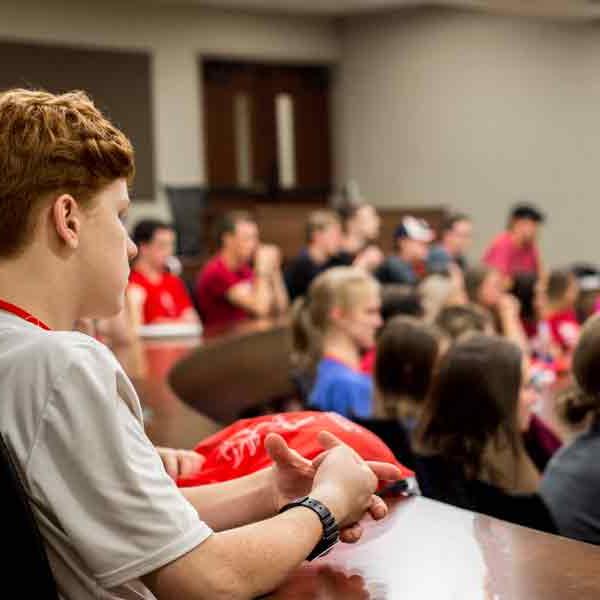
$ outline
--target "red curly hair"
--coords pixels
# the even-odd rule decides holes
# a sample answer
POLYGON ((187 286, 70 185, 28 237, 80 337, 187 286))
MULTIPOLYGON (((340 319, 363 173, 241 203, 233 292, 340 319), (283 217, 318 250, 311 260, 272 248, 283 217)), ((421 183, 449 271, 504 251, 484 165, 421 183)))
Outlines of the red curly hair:
POLYGON ((12 89, 0 94, 0 257, 9 257, 23 250, 33 233, 39 212, 56 195, 69 192, 83 207, 104 187, 119 178, 126 178, 130 183, 135 171, 133 147, 127 137, 104 117, 85 93, 78 91, 57 95, 42 91, 12 89))

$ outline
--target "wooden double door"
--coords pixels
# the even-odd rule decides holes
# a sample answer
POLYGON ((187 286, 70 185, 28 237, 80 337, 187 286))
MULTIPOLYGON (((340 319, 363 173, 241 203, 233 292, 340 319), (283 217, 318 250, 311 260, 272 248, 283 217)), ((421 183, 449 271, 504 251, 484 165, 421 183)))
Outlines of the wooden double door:
POLYGON ((206 60, 202 64, 202 71, 207 162, 207 174, 210 204, 233 204, 244 205, 263 202, 276 203, 287 201, 326 202, 331 190, 330 73, 328 66, 299 66, 206 60))

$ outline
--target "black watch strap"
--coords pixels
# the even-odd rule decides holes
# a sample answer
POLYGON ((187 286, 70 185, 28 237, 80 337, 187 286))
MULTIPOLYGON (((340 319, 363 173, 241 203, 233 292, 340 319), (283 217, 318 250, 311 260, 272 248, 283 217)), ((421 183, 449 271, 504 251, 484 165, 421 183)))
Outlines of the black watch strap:
POLYGON ((307 496, 293 501, 287 504, 280 509, 278 513, 282 513, 292 508, 302 506, 310 509, 318 515, 323 528, 323 534, 320 540, 306 559, 310 561, 326 553, 336 544, 339 539, 339 528, 333 516, 327 507, 319 501, 313 498, 307 496))

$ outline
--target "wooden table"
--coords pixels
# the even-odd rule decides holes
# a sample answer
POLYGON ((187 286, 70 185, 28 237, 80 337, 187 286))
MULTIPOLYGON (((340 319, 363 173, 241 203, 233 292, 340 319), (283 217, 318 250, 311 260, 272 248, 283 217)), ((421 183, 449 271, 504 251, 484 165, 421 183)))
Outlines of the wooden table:
POLYGON ((355 545, 337 545, 329 555, 299 568, 279 590, 266 597, 273 600, 385 600, 583 600, 600 598, 600 547, 594 546, 539 532, 419 497, 394 501, 390 514, 384 521, 369 524, 361 541, 355 545))
POLYGON ((243 410, 261 405, 269 399, 294 395, 295 389, 290 376, 292 347, 289 320, 279 319, 248 321, 224 332, 212 333, 207 343, 198 347, 177 362, 169 374, 169 383, 177 395, 186 403, 212 419, 226 425, 237 419, 243 410))
POLYGON ((191 448, 199 441, 233 420, 241 408, 253 403, 271 390, 284 392, 290 389, 287 367, 289 355, 287 322, 280 320, 255 320, 205 331, 201 337, 160 339, 143 339, 141 343, 142 364, 138 376, 133 378, 145 411, 147 435, 155 445, 183 448, 191 448))
POLYGON ((141 377, 135 378, 134 382, 144 410, 145 430, 152 443, 158 446, 165 446, 177 448, 192 448, 200 440, 218 430, 219 426, 182 402, 173 391, 168 382, 168 375, 173 365, 203 343, 202 338, 146 339, 142 340, 143 371, 141 377))

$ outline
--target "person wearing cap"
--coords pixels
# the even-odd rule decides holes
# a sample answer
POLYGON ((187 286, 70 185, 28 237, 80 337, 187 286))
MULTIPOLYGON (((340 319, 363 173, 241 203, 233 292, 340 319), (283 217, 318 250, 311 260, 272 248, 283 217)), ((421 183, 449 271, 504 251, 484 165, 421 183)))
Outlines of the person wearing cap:
POLYGON ((427 272, 430 274, 448 274, 454 264, 464 272, 467 265, 465 254, 471 245, 473 226, 471 220, 467 215, 460 213, 454 213, 445 218, 442 224, 441 231, 441 238, 440 243, 432 246, 427 257, 427 272))
POLYGON ((385 285, 390 283, 415 285, 418 279, 415 269, 415 265, 426 260, 430 244, 434 237, 434 233, 426 221, 407 215, 396 229, 394 233, 395 253, 387 258, 376 273, 376 277, 385 285))
POLYGON ((485 252, 483 260, 486 264, 500 271, 505 277, 509 284, 518 273, 533 273, 539 275, 541 271, 541 265, 537 243, 537 239, 539 227, 545 220, 544 215, 534 206, 527 204, 521 204, 514 207, 510 214, 507 230, 497 236, 485 252))

